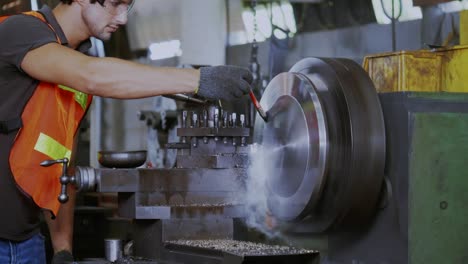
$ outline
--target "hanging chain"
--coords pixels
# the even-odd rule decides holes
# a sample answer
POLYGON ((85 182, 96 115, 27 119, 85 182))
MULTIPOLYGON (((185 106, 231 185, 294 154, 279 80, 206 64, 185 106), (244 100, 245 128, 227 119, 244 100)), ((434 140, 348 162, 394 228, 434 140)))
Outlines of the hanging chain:
POLYGON ((250 72, 251 70, 253 76, 253 80, 252 87, 253 87, 256 94, 258 97, 260 94, 259 87, 261 82, 260 69, 260 65, 258 62, 258 46, 257 42, 256 37, 258 31, 257 18, 257 0, 251 0, 251 7, 253 14, 253 38, 251 54, 250 63, 250 72))
MULTIPOLYGON (((261 81, 261 76, 260 65, 257 58, 258 52, 258 47, 256 38, 258 30, 257 19, 257 0, 250 0, 251 8, 253 15, 253 39, 251 49, 249 68, 251 72, 253 77, 253 81, 251 85, 253 93, 257 98, 261 98, 261 91, 260 87, 261 81)), ((247 119, 249 120, 248 124, 250 125, 254 124, 255 120, 256 112, 254 104, 250 104, 249 118, 247 119)))
POLYGON ((257 0, 252 0, 251 3, 251 7, 253 14, 253 44, 255 45, 257 44, 256 37, 256 36, 258 32, 257 15, 257 0))

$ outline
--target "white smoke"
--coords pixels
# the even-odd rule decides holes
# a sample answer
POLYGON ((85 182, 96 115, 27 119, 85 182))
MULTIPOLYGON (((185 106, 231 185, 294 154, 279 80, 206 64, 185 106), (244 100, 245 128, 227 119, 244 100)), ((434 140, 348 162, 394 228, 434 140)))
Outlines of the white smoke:
POLYGON ((251 228, 255 229, 271 238, 276 237, 280 235, 278 229, 275 229, 276 225, 275 218, 272 216, 268 207, 268 176, 274 173, 275 166, 271 163, 276 160, 277 151, 266 148, 258 144, 252 144, 249 156, 251 162, 248 173, 248 178, 246 184, 246 190, 247 192, 245 197, 246 211, 246 224, 251 228))

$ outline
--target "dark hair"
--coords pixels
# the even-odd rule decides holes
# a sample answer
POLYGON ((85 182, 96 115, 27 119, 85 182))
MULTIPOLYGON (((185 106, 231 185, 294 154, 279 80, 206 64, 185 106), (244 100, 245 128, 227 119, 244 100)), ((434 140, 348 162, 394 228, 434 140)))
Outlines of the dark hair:
MULTIPOLYGON (((71 5, 73 1, 74 0, 60 0, 62 3, 71 5)), ((95 0, 90 0, 91 3, 95 3, 97 1, 95 0)))

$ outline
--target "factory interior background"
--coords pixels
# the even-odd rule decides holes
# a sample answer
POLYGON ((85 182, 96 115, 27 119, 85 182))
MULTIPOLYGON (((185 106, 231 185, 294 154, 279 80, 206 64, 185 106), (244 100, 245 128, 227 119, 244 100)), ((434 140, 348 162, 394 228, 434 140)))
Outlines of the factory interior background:
MULTIPOLYGON (((299 124, 288 127, 311 134, 314 129, 326 128, 327 133, 342 130, 349 124, 350 156, 339 156, 332 134, 325 138, 321 132, 313 135, 320 139, 300 148, 301 154, 288 150, 268 160, 270 150, 260 150, 261 160, 245 154, 254 144, 259 133, 268 140, 263 126, 257 129, 258 120, 245 122, 250 134, 241 146, 232 151, 215 144, 210 148, 218 163, 212 168, 206 157, 194 158, 195 150, 167 148, 167 144, 181 141, 188 129, 180 132, 182 111, 191 113, 193 106, 181 101, 164 97, 123 100, 96 97, 80 129, 77 166, 101 170, 97 190, 79 193, 75 213, 74 255, 78 263, 106 263, 104 239, 112 238, 121 240, 121 255, 137 263, 229 263, 468 263, 468 90, 468 1, 420 0, 136 0, 128 15, 128 24, 116 31, 108 42, 93 39, 89 56, 121 58, 157 67, 193 67, 223 65, 235 65, 255 70, 256 75, 255 92, 263 105, 272 107, 273 90, 276 86, 289 85, 283 74, 298 69, 301 60, 312 70, 294 78, 304 86, 312 83, 319 101, 302 102, 296 117, 304 117, 306 129, 299 124), (294 173, 299 166, 315 177, 310 168, 314 158, 305 165, 298 161, 316 152, 331 166, 343 166, 338 157, 346 159, 350 177, 339 178, 331 168, 316 176, 329 180, 316 199, 314 187, 307 207, 282 227, 265 207, 271 197, 244 196, 262 204, 249 204, 241 214, 238 207, 222 211, 223 222, 216 217, 216 208, 196 216, 185 213, 183 218, 198 219, 198 224, 187 223, 175 216, 178 208, 171 208, 166 219, 160 220, 155 211, 140 211, 141 204, 132 209, 127 203, 159 201, 158 187, 132 189, 126 177, 141 177, 138 185, 146 181, 157 184, 148 178, 151 170, 166 171, 170 180, 173 168, 187 168, 197 171, 200 183, 188 187, 187 193, 204 188, 199 186, 218 173, 223 180, 209 185, 227 193, 220 185, 238 186, 231 178, 240 177, 237 169, 260 164, 266 170, 276 168, 278 159, 290 165, 280 165, 294 173), (336 61, 342 63, 356 75, 337 75, 344 90, 362 85, 363 79, 372 81, 374 89, 370 101, 347 102, 347 120, 334 117, 318 87, 333 85, 308 76, 321 62, 332 66, 336 61), (164 242, 178 239, 177 235, 189 242, 190 238, 220 241, 226 237, 272 246, 295 247, 305 252, 285 253, 280 257, 256 260, 245 254, 238 254, 239 259, 229 258, 229 254, 193 251, 191 247, 179 247, 164 242), (129 170, 107 169, 99 161, 99 151, 141 151, 148 152, 144 165, 129 170), (358 197, 349 208, 362 212, 346 219, 346 213, 337 213, 343 220, 321 226, 328 216, 326 210, 335 206, 333 196, 326 188, 341 190, 340 183, 333 187, 333 177, 351 184, 344 197, 358 197), (250 160, 223 166, 220 157, 232 155, 250 160), (261 221, 267 228, 246 224, 260 210, 263 214, 261 221), (370 198, 373 208, 356 205, 366 203, 367 185, 377 186, 370 198), (361 175, 374 174, 380 167, 382 174, 376 183, 361 175), (198 163, 208 168, 194 168, 192 163, 198 163), (308 110, 316 115, 311 122, 308 110), (366 162, 375 164, 366 171, 366 162), (319 58, 348 59, 327 61, 319 58), (371 214, 366 221, 358 217, 371 214), (324 154, 321 139, 328 151, 324 154), (321 127, 320 117, 326 119, 321 127)), ((57 4, 58 0, 0 0, 0 16, 57 4)), ((222 103, 227 110, 260 119, 252 111, 247 96, 245 100, 222 103)), ((259 182, 247 180, 241 187, 251 194, 261 189, 259 182)), ((293 133, 284 130, 287 121, 269 122, 271 130, 293 133)), ((198 147, 211 145, 211 135, 198 135, 198 147)), ((299 189, 305 184, 312 184, 307 177, 296 180, 299 189)), ((273 185, 289 180, 273 178, 273 185)), ((250 167, 248 177, 255 173, 250 167)), ((179 195, 174 200, 185 200, 179 195)))

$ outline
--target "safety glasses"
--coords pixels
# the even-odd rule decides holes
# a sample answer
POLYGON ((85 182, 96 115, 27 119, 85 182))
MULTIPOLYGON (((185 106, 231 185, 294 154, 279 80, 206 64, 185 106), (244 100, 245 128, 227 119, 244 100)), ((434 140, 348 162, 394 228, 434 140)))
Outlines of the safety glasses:
POLYGON ((120 15, 124 13, 128 13, 131 9, 133 7, 134 3, 137 0, 133 0, 129 3, 122 0, 96 0, 109 14, 114 15, 120 15))

